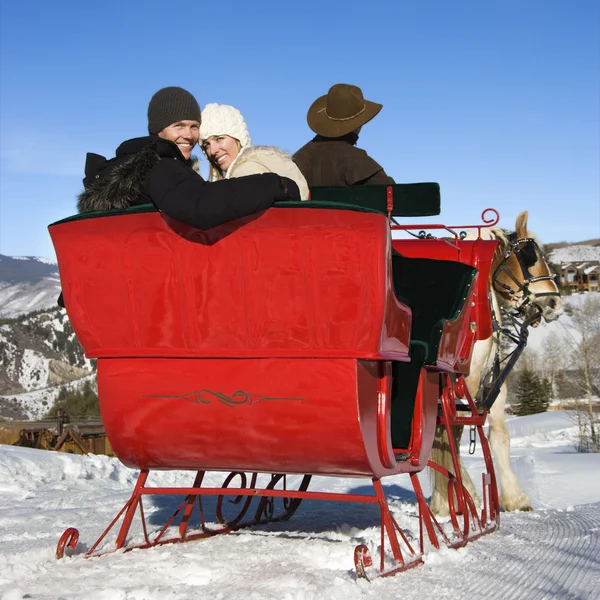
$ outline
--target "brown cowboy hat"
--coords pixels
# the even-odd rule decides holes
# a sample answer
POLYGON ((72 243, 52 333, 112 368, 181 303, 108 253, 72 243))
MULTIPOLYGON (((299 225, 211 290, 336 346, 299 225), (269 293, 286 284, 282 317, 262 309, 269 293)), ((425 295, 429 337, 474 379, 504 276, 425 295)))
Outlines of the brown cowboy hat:
POLYGON ((318 98, 311 106, 307 115, 307 121, 310 128, 316 133, 325 137, 340 137, 345 135, 365 124, 376 116, 381 109, 382 105, 364 99, 362 91, 359 87, 347 84, 336 84, 330 88, 327 94, 318 98))

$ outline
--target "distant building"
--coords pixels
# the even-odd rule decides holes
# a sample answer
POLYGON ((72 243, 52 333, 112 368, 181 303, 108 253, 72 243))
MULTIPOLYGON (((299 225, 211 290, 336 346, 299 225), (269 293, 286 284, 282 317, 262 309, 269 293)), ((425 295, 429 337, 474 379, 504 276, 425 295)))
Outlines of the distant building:
POLYGON ((575 244, 553 250, 549 256, 549 260, 555 267, 560 276, 560 284, 563 289, 568 289, 574 292, 600 292, 600 244, 588 245, 579 245, 575 244))
POLYGON ((596 292, 600 292, 600 261, 588 261, 579 263, 573 262, 560 265, 560 271, 561 287, 569 289, 574 292, 581 292, 585 291, 596 292))

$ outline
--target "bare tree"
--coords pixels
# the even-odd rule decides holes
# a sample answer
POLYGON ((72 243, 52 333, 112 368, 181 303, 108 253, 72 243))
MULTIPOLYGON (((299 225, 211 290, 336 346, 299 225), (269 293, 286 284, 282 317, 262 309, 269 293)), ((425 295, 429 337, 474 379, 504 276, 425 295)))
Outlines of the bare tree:
POLYGON ((580 451, 600 452, 599 419, 594 410, 594 398, 600 387, 600 296, 588 293, 579 306, 569 309, 573 327, 569 329, 563 326, 562 339, 569 350, 573 369, 573 382, 579 390, 582 397, 585 401, 582 408, 578 408, 577 413, 580 435, 580 451))
POLYGON ((564 344, 560 337, 557 333, 552 332, 545 341, 542 351, 542 362, 544 375, 551 383, 553 392, 556 393, 556 383, 557 377, 565 368, 565 359, 564 344))

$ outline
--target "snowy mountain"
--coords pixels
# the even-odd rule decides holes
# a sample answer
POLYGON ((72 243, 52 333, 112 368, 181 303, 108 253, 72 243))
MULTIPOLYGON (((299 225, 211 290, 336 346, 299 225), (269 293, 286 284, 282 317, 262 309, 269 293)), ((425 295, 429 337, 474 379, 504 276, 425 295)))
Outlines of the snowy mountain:
POLYGON ((60 283, 57 264, 46 259, 34 257, 11 257, 0 254, 0 318, 9 318, 33 311, 49 308, 55 306, 60 290, 60 283))
POLYGON ((77 387, 93 374, 92 364, 84 358, 83 351, 76 338, 64 310, 59 308, 56 303, 60 292, 60 283, 57 264, 46 259, 33 257, 11 257, 0 254, 0 418, 25 419, 40 418, 52 406, 62 386, 77 387))
POLYGON ((25 419, 38 418, 50 408, 63 384, 90 376, 94 372, 91 363, 87 360, 67 318, 65 309, 56 308, 30 313, 11 319, 0 319, 0 417, 25 419))
MULTIPOLYGON (((555 412, 509 419, 507 425, 513 442, 512 459, 520 482, 530 498, 535 512, 501 514, 500 530, 457 550, 425 548, 424 566, 372 582, 355 579, 352 549, 361 542, 375 550, 380 542, 378 505, 305 500, 291 519, 202 540, 130 552, 113 552, 99 558, 82 558, 131 495, 137 472, 106 456, 80 456, 0 445, 0 597, 4 599, 135 600, 237 599, 286 600, 436 600, 480 597, 493 600, 590 600, 597 597, 600 581, 600 477, 600 454, 577 454, 573 448, 578 430, 568 414, 555 412), (56 560, 56 543, 66 527, 77 527, 81 535, 74 556, 56 560)), ((382 479, 394 518, 414 543, 418 530, 417 503, 407 474, 382 479)), ((144 505, 152 537, 181 501, 179 497, 145 496, 144 505)), ((364 479, 319 477, 309 486, 312 490, 363 493, 370 481, 364 479)), ((160 486, 191 485, 195 473, 176 471, 151 472, 151 484, 160 486)), ((471 476, 480 473, 483 460, 479 445, 472 456, 467 453, 469 432, 465 431, 462 453, 471 476)), ((220 486, 225 473, 207 473, 206 486, 220 486)), ((114 550, 115 530, 100 544, 100 551, 114 550)), ((133 542, 144 541, 136 515, 133 542)), ((206 514, 214 514, 214 500, 204 498, 206 514)), ((420 477, 426 495, 430 494, 428 478, 424 472, 420 477)), ((198 531, 198 521, 193 519, 189 528, 198 531)))

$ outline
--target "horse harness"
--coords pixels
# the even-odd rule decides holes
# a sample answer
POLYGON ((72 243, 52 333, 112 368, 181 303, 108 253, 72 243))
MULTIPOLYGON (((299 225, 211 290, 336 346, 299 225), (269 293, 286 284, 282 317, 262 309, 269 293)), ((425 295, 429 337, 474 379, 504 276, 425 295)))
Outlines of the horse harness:
POLYGON ((518 306, 519 312, 534 298, 549 296, 560 296, 559 291, 553 292, 533 293, 529 292, 529 285, 539 281, 554 281, 556 276, 552 275, 540 276, 535 277, 530 273, 529 268, 536 264, 541 255, 541 251, 535 239, 530 237, 518 238, 516 232, 512 232, 507 237, 508 242, 505 246, 503 260, 495 271, 492 277, 492 283, 498 292, 505 292, 515 297, 521 291, 523 299, 518 306), (518 261, 523 278, 523 282, 518 281, 507 266, 507 261, 513 253, 518 261), (515 284, 517 289, 500 281, 499 276, 503 273, 515 284))

